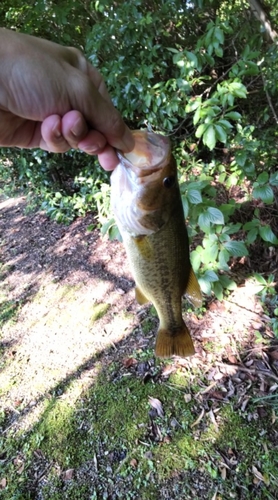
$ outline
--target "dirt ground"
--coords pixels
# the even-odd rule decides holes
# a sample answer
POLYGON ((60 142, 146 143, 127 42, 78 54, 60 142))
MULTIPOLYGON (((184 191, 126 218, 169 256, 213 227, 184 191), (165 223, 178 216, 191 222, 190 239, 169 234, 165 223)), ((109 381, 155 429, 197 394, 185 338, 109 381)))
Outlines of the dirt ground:
MULTIPOLYGON (((69 226, 60 225, 50 220, 41 212, 25 215, 26 203, 24 196, 1 201, 0 205, 1 249, 1 262, 4 267, 2 275, 2 286, 8 299, 18 307, 18 319, 13 326, 3 327, 1 343, 5 358, 13 358, 4 376, 10 378, 16 377, 16 383, 9 391, 9 399, 35 398, 86 361, 89 356, 110 346, 116 351, 118 342, 128 337, 128 350, 154 346, 154 332, 150 330, 149 335, 130 335, 136 326, 142 324, 149 310, 138 306, 134 297, 134 283, 128 268, 125 252, 121 243, 100 237, 98 229, 87 231, 87 227, 96 221, 92 215, 78 219, 69 226)), ((272 341, 273 335, 269 327, 269 320, 256 296, 257 286, 248 279, 231 294, 228 300, 222 303, 214 300, 207 300, 207 311, 200 320, 192 313, 185 316, 193 337, 197 354, 190 362, 194 364, 200 359, 209 361, 214 355, 210 353, 216 343, 219 361, 228 360, 231 364, 240 362, 238 344, 247 343, 252 351, 264 348, 261 343, 255 342, 259 332, 272 341)), ((268 370, 273 369, 265 358, 268 370)))

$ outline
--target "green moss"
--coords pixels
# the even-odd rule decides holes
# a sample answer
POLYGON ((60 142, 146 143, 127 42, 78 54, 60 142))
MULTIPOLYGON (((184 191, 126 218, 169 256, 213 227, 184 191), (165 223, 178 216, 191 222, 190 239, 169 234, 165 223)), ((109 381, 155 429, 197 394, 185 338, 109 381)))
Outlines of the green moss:
POLYGON ((104 303, 100 303, 92 306, 91 314, 90 318, 91 322, 94 322, 98 320, 104 316, 107 312, 110 307, 110 304, 104 303))
POLYGON ((16 321, 16 319, 19 309, 21 305, 20 302, 16 302, 11 300, 3 300, 1 301, 0 302, 0 328, 1 328, 7 323, 12 323, 16 321))

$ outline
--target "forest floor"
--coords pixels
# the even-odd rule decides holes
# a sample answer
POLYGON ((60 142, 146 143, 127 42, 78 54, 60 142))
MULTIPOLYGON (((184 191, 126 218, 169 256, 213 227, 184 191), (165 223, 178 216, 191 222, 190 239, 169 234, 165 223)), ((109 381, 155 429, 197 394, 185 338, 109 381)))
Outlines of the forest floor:
MULTIPOLYGON (((98 225, 93 215, 77 219, 69 227, 51 221, 41 212, 26 213, 26 198, 20 196, 0 200, 0 275, 0 350, 0 499, 47 500, 143 499, 147 500, 178 499, 278 499, 278 342, 271 329, 270 319, 257 295, 259 288, 253 277, 249 259, 234 264, 234 277, 241 284, 222 302, 207 298, 203 311, 197 314, 184 306, 184 316, 193 337, 196 355, 188 359, 157 360, 153 357, 157 319, 152 306, 137 306, 134 295, 134 284, 121 243, 101 237, 98 229, 87 231, 89 225, 98 225)), ((273 265, 273 253, 263 257, 258 251, 257 259, 266 264, 273 265)))

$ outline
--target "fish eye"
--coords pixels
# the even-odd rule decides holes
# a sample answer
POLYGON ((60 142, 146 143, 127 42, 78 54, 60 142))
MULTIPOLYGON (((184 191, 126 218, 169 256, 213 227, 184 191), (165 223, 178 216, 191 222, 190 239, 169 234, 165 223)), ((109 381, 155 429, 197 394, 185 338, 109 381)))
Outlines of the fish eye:
POLYGON ((167 177, 163 179, 163 183, 164 187, 169 188, 173 187, 175 183, 175 176, 170 176, 168 177, 167 177))

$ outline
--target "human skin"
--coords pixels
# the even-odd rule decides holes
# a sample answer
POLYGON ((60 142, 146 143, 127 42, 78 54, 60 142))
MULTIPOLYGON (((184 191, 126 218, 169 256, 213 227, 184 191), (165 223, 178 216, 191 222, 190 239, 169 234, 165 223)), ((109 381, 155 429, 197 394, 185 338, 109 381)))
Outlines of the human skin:
POLYGON ((101 75, 86 59, 80 51, 74 48, 61 46, 50 41, 0 28, 0 147, 40 148, 49 151, 61 153, 73 148, 78 149, 92 155, 98 155, 99 161, 104 169, 112 171, 118 163, 115 148, 127 152, 133 148, 134 140, 130 131, 113 105, 101 75))

